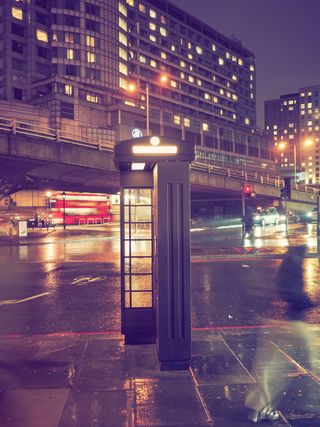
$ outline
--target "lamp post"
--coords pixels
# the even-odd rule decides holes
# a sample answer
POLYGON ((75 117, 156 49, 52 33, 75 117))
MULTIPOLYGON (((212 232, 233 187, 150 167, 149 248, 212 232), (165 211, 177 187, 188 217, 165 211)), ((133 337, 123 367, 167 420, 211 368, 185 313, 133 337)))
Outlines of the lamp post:
MULTIPOLYGON (((150 109, 149 88, 149 82, 145 82, 146 102, 146 130, 147 136, 150 136, 150 109)), ((158 79, 160 84, 165 85, 168 81, 168 76, 165 74, 160 74, 159 79, 158 79)), ((131 92, 136 92, 138 89, 136 83, 132 82, 128 84, 128 91, 131 92)))
POLYGON ((63 227, 65 231, 66 228, 66 217, 65 206, 66 194, 63 190, 62 194, 63 204, 63 227))

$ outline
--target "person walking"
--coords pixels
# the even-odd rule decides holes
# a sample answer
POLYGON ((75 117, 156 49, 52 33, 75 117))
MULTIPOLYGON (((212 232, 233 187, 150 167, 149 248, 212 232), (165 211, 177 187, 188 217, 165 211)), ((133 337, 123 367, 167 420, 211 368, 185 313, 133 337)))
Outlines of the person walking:
MULTIPOLYGON (((250 387, 246 397, 245 404, 249 411, 249 419, 254 423, 258 423, 262 421, 275 421, 281 417, 280 412, 276 408, 280 401, 284 391, 288 388, 290 380, 285 374, 287 365, 284 361, 282 352, 269 340, 264 340, 264 344, 258 348, 254 364, 254 375, 257 382, 250 387)), ((283 326, 289 327, 296 338, 300 339, 308 351, 309 355, 308 361, 316 361, 318 358, 314 354, 314 335, 304 320, 305 313, 316 305, 308 297, 305 291, 305 283, 303 275, 303 263, 307 250, 305 245, 289 248, 279 269, 276 280, 276 286, 279 298, 286 302, 286 319, 283 323, 283 326)))

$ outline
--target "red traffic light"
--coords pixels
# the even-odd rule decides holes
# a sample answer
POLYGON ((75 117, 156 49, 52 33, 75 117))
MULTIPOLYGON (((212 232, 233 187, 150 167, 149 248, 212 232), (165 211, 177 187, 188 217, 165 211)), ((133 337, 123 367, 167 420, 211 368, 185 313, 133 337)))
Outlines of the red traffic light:
POLYGON ((246 193, 247 194, 252 192, 251 187, 249 185, 245 185, 244 188, 244 193, 246 193))

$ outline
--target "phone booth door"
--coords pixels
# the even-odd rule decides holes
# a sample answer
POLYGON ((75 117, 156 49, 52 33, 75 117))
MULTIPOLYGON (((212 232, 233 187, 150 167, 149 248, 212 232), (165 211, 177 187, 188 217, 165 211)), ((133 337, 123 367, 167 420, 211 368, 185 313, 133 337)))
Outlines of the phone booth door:
POLYGON ((122 286, 122 332, 125 336, 125 341, 127 344, 148 343, 155 341, 155 321, 153 288, 152 284, 153 278, 152 267, 153 269, 153 232, 152 209, 152 188, 126 188, 124 187, 121 192, 122 205, 121 238, 122 276, 121 274, 122 286))

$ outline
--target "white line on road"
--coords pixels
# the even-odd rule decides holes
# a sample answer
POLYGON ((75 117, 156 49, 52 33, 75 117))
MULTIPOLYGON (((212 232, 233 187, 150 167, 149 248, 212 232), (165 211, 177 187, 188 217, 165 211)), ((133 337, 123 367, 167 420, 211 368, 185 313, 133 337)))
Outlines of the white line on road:
POLYGON ((18 300, 19 299, 7 300, 0 301, 0 306, 4 305, 17 304, 25 302, 42 297, 50 294, 48 293, 50 292, 44 292, 46 293, 39 294, 26 298, 18 300))

